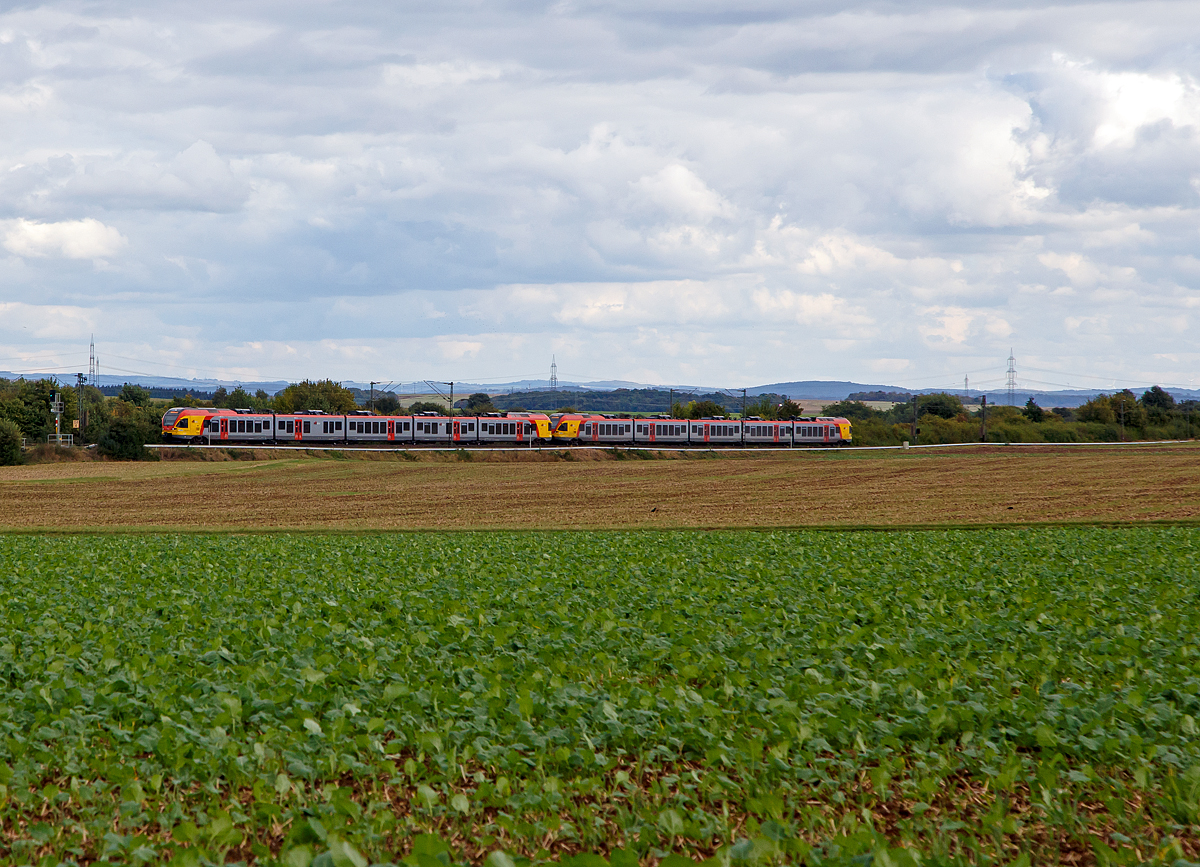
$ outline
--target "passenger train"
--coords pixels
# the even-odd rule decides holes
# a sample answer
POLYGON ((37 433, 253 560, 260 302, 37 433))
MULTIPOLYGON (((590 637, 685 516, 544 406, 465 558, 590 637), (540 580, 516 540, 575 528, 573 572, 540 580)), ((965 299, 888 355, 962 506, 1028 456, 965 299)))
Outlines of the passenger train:
POLYGON ((405 416, 377 416, 364 410, 340 416, 313 410, 279 414, 252 410, 174 407, 162 417, 163 442, 199 444, 281 444, 314 446, 363 445, 424 445, 428 446, 507 445, 550 446, 580 444, 587 445, 672 448, 694 446, 838 446, 851 442, 851 423, 844 417, 812 417, 786 421, 770 421, 752 417, 743 420, 642 418, 580 413, 547 415, 542 413, 514 412, 450 417, 428 414, 405 416))

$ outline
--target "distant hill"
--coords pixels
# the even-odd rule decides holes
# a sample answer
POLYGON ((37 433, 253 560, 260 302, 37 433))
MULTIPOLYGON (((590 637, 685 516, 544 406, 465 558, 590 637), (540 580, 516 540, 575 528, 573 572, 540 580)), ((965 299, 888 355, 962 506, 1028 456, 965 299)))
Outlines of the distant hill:
POLYGON ((747 389, 747 394, 755 396, 771 393, 786 395, 792 398, 826 399, 833 401, 845 400, 849 394, 856 392, 894 392, 903 390, 894 385, 865 384, 847 381, 794 381, 768 384, 747 389))

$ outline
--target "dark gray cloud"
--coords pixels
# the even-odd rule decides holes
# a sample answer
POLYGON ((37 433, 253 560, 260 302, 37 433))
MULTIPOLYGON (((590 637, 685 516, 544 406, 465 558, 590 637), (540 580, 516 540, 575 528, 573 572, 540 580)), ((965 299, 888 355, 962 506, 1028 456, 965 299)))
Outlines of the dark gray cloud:
POLYGON ((1187 384, 1196 365, 1200 93, 1196 65, 1200 10, 1191 3, 684 3, 562 3, 400 5, 349 3, 50 3, 0 6, 0 261, 0 346, 5 356, 75 350, 92 331, 128 355, 188 366, 203 346, 203 371, 278 376, 486 378, 485 371, 537 372, 552 351, 575 375, 721 383, 812 378, 961 379, 962 371, 1001 365, 1010 345, 1045 368, 1187 384))

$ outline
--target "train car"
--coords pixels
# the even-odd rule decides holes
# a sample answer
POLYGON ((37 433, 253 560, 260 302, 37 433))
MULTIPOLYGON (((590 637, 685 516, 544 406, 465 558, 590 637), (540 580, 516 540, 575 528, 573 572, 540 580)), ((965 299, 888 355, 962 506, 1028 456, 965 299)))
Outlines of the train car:
POLYGON ((600 415, 584 416, 580 425, 579 442, 598 445, 627 445, 634 443, 634 431, 635 421, 632 417, 622 418, 600 415))
POLYGON ((322 411, 310 410, 293 413, 279 414, 275 416, 275 441, 282 444, 302 443, 307 444, 332 444, 344 442, 346 434, 345 425, 346 416, 336 415, 325 415, 322 411))
POLYGON ((742 435, 742 422, 725 419, 708 418, 689 422, 690 432, 690 443, 695 444, 720 445, 739 445, 743 442, 742 435))
POLYGON ((453 426, 452 421, 449 417, 417 415, 413 417, 413 442, 446 445, 452 443, 453 433, 453 426))
POLYGON ((187 407, 173 407, 164 414, 162 421, 162 437, 164 442, 174 442, 197 443, 203 441, 208 419, 215 413, 211 408, 187 407))
POLYGON ((690 440, 689 428, 691 424, 688 420, 665 418, 649 418, 637 420, 634 433, 634 441, 640 445, 663 446, 673 446, 686 445, 690 440))
POLYGON ((748 445, 771 446, 792 446, 793 422, 765 420, 755 417, 751 417, 743 420, 743 442, 748 445))
POLYGON ((205 422, 204 440, 209 443, 264 443, 273 441, 273 427, 274 415, 268 412, 258 412, 248 409, 222 409, 213 412, 205 422))
POLYGON ((837 445, 850 441, 850 424, 847 419, 839 417, 806 417, 794 421, 793 443, 797 445, 837 445))
POLYGON ((412 416, 376 416, 368 412, 357 412, 344 417, 346 428, 346 442, 365 443, 380 445, 397 442, 411 442, 413 434, 412 416))

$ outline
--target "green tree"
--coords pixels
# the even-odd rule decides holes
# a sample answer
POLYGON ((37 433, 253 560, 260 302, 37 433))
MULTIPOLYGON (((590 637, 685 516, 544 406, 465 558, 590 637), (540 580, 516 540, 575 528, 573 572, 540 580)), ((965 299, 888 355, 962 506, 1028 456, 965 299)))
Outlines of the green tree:
POLYGON ((689 419, 716 418, 725 418, 727 414, 726 408, 720 404, 708 399, 696 401, 691 401, 687 404, 686 411, 681 417, 689 419))
POLYGON ((1144 407, 1163 410, 1168 412, 1174 409, 1176 405, 1174 397, 1168 392, 1159 386, 1155 385, 1143 393, 1141 401, 1144 407))
POLYGON ((222 386, 220 386, 212 393, 212 403, 214 407, 227 407, 229 394, 227 390, 222 386))
POLYGON ((117 399, 113 402, 112 415, 106 429, 98 438, 98 450, 100 454, 119 460, 157 460, 158 456, 145 448, 146 443, 158 440, 161 430, 161 420, 156 411, 117 399))
POLYGON ((228 395, 225 402, 225 406, 236 409, 251 408, 254 401, 250 394, 239 384, 228 395))
POLYGON ((20 464, 22 460, 21 444, 22 436, 20 428, 12 421, 6 418, 0 418, 0 466, 8 466, 20 464))
POLYGON ((872 419, 881 419, 885 414, 871 408, 861 401, 857 400, 846 400, 821 407, 823 416, 844 417, 852 421, 872 419))
POLYGON ((145 388, 137 384, 125 383, 122 387, 121 391, 118 396, 120 400, 139 406, 146 406, 150 399, 150 392, 145 388))
POLYGON ((804 414, 801 406, 789 398, 784 400, 777 410, 777 417, 782 420, 790 420, 798 418, 804 414))
POLYGON ((258 388, 255 393, 252 404, 254 408, 266 411, 270 409, 272 404, 272 398, 264 389, 258 388))
POLYGON ((313 381, 306 380, 300 383, 292 384, 276 395, 274 403, 277 412, 286 413, 302 410, 320 410, 332 414, 341 414, 355 411, 358 407, 352 391, 331 380, 313 381))
POLYGON ((920 396, 919 401, 920 415, 929 414, 946 419, 955 419, 961 414, 966 414, 960 397, 944 392, 926 395, 920 396))
POLYGON ((1148 420, 1151 424, 1162 425, 1167 424, 1176 408, 1176 403, 1173 395, 1156 385, 1144 392, 1141 399, 1142 406, 1146 413, 1148 420))
POLYGON ((491 398, 487 393, 480 392, 472 394, 459 404, 467 415, 479 415, 490 412, 496 411, 491 398))
POLYGON ((377 414, 387 416, 400 414, 401 407, 399 399, 393 393, 383 393, 375 398, 374 409, 377 414))
POLYGON ((1030 396, 1021 413, 1029 420, 1036 423, 1042 422, 1045 417, 1045 411, 1037 404, 1032 396, 1030 396))
POLYGON ((760 398, 752 402, 747 403, 745 412, 748 417, 758 417, 767 420, 775 420, 778 408, 777 403, 769 396, 760 396, 760 398))
POLYGON ((1085 422, 1096 422, 1106 424, 1110 424, 1116 421, 1115 415, 1110 397, 1105 394, 1101 394, 1089 400, 1079 407, 1076 413, 1079 420, 1085 422))
POLYGON ((446 414, 446 408, 444 405, 427 401, 414 401, 407 409, 408 414, 415 415, 427 412, 435 412, 441 415, 446 414))
POLYGON ((1116 421, 1126 429, 1143 429, 1146 424, 1146 411, 1139 403, 1133 392, 1128 389, 1124 389, 1111 397, 1110 401, 1116 421))

